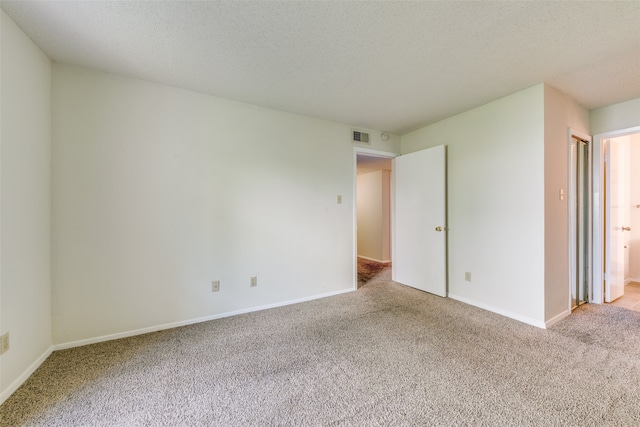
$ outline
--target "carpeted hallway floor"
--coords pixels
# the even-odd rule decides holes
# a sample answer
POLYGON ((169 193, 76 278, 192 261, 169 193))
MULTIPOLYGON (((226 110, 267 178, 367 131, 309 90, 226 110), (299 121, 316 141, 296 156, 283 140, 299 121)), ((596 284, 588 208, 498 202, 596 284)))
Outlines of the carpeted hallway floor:
POLYGON ((357 258, 357 266, 358 288, 369 284, 369 285, 377 283, 381 281, 391 281, 391 263, 382 263, 361 258, 357 258))
POLYGON ((624 286, 624 295, 609 304, 614 306, 621 307, 636 311, 640 311, 640 282, 632 282, 624 286))
POLYGON ((347 294, 135 337, 55 352, 33 376, 0 407, 0 424, 6 426, 514 426, 640 426, 640 313, 610 306, 585 305, 550 330, 543 330, 451 300, 438 297, 383 280, 347 294))

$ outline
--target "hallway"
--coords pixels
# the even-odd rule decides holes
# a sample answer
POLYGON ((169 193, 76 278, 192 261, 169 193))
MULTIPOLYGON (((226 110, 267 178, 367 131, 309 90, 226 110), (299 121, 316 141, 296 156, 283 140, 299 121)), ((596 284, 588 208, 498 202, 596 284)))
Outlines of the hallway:
POLYGON ((631 282, 625 286, 624 295, 610 303, 610 305, 625 308, 636 311, 640 311, 640 282, 631 282))

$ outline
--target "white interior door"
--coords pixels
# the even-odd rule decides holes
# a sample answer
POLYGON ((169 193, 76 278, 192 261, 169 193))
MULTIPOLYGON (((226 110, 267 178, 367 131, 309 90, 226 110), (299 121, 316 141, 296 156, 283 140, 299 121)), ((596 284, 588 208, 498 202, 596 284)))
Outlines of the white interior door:
POLYGON ((605 294, 605 301, 610 302, 624 295, 625 269, 626 253, 625 242, 628 232, 626 232, 629 222, 630 195, 629 191, 630 175, 629 165, 630 151, 629 136, 623 136, 606 141, 607 174, 606 186, 607 190, 605 231, 606 235, 606 255, 605 259, 607 275, 605 294))
POLYGON ((392 276, 394 281, 443 297, 447 296, 446 283, 446 155, 445 146, 443 145, 400 156, 395 158, 393 168, 394 201, 393 210, 393 253, 392 276))

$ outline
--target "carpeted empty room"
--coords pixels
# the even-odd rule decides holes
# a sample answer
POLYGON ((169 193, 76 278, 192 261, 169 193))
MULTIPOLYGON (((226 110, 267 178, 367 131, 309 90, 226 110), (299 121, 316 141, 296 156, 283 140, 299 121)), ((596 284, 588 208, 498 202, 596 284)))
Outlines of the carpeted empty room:
POLYGON ((308 426, 521 425, 628 426, 640 424, 640 313, 612 306, 585 305, 547 331, 449 299, 440 298, 378 277, 356 292, 134 337, 54 352, 35 374, 0 407, 2 426, 246 426, 287 425, 308 426))
POLYGON ((0 0, 0 427, 525 426, 640 426, 640 284, 640 233, 640 0, 593 1, 309 0, 0 0))

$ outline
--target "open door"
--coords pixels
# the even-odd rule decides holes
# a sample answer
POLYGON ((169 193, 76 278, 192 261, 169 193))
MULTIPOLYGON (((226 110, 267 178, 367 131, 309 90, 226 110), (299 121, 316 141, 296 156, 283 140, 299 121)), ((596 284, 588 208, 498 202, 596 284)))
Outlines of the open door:
POLYGON ((394 281, 443 297, 447 296, 446 278, 446 154, 445 145, 438 146, 394 158, 393 173, 394 202, 393 211, 394 219, 392 276, 394 281))
POLYGON ((606 246, 605 269, 607 273, 605 284, 605 302, 611 302, 624 295, 625 275, 625 268, 626 242, 630 229, 629 211, 630 203, 629 191, 630 173, 629 167, 630 151, 630 142, 629 135, 605 140, 606 176, 606 189, 605 242, 606 246))

